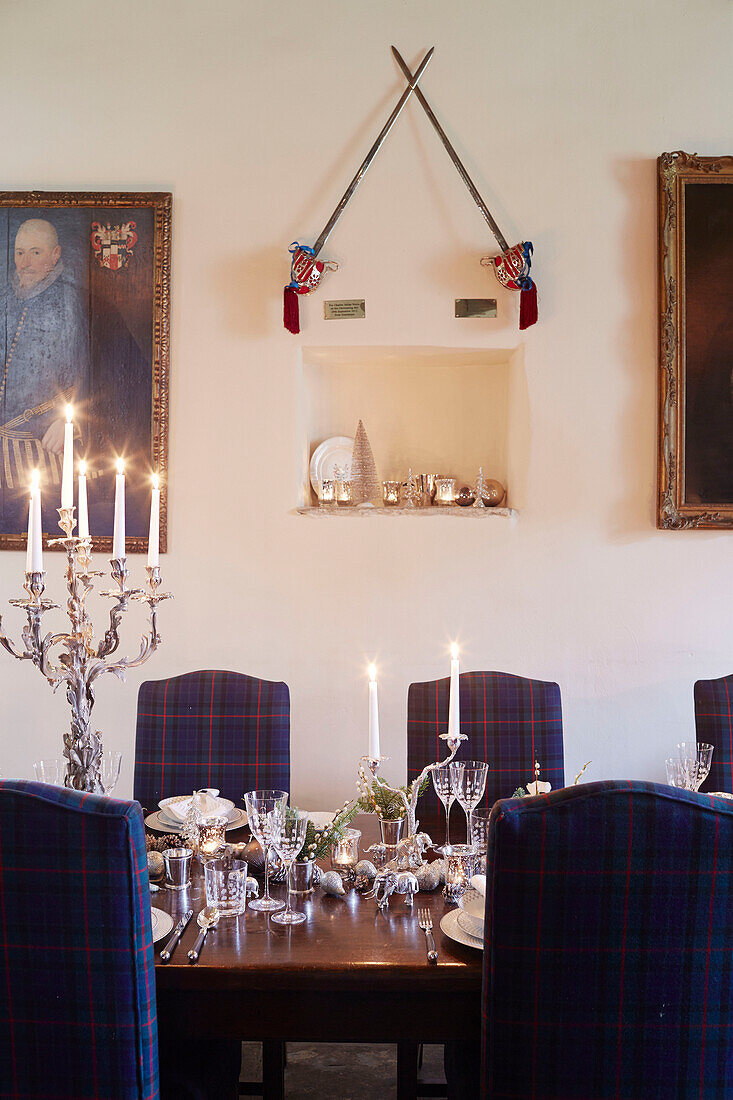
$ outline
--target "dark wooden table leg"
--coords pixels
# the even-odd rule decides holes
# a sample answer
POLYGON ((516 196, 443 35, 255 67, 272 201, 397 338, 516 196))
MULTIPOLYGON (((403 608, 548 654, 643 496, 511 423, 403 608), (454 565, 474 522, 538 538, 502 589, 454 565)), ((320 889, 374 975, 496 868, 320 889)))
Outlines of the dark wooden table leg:
POLYGON ((284 1100, 285 1043, 277 1040, 270 1040, 262 1042, 263 1086, 262 1095, 264 1100, 284 1100))
POLYGON ((417 1090, 418 1084, 418 1043, 402 1041, 397 1044, 397 1100, 416 1100, 418 1094, 417 1090))

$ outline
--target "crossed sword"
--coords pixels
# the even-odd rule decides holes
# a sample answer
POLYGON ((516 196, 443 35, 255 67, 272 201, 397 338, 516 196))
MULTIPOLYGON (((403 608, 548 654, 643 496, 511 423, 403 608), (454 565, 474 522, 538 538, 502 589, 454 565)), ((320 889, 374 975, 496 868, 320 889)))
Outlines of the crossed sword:
POLYGON ((409 98, 414 93, 434 128, 468 190, 482 214, 503 253, 510 251, 507 242, 496 222, 418 84, 434 53, 434 46, 429 50, 413 74, 396 48, 392 46, 392 52, 408 84, 396 105, 316 241, 312 249, 307 250, 314 261, 318 256, 349 201, 363 178, 409 98))

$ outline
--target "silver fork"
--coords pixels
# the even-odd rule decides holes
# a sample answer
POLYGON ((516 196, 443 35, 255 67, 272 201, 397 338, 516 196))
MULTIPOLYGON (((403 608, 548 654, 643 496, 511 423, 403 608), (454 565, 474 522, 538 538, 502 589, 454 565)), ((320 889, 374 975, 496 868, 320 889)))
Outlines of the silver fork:
POLYGON ((432 918, 429 910, 425 909, 418 909, 418 919, 419 927, 425 932, 427 949, 427 958, 429 963, 437 963, 438 956, 432 932, 433 926, 432 918))

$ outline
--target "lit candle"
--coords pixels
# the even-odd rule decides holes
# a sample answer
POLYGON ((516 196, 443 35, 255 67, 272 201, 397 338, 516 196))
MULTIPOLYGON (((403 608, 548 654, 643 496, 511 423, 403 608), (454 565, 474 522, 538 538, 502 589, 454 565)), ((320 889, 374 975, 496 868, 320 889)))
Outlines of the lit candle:
POLYGON ((73 439, 74 435, 73 414, 73 409, 72 405, 66 405, 66 420, 64 436, 63 466, 61 496, 61 509, 73 509, 74 488, 73 483, 73 468, 74 464, 73 453, 73 439))
POLYGON ((31 492, 29 508, 28 540, 27 545, 26 572, 43 572, 41 504, 40 479, 39 470, 34 470, 32 476, 31 492))
POLYGON ((80 538, 89 538, 88 506, 87 493, 86 462, 82 460, 79 464, 78 489, 78 533, 80 538))
POLYGON ((120 559, 125 557, 125 485, 124 462, 120 457, 117 461, 117 470, 115 488, 115 499, 114 522, 113 544, 112 559, 120 559))
POLYGON ((460 717, 459 670, 458 647, 454 642, 451 646, 450 696, 449 703, 448 736, 454 737, 460 735, 460 717))
POLYGON ((154 474, 152 479, 153 485, 151 496, 150 521, 149 528, 148 553, 147 562, 148 567, 155 567, 159 565, 159 532, 160 510, 160 497, 159 478, 157 474, 154 474))
POLYGON ((380 757, 379 726, 378 703, 378 693, 376 678, 376 668, 373 663, 369 667, 369 742, 368 759, 377 761, 380 757))

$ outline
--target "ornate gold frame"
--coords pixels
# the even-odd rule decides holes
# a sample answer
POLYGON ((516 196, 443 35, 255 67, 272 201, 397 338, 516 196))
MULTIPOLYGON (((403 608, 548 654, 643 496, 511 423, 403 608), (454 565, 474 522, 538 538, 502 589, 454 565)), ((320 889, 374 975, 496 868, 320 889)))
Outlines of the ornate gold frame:
POLYGON ((705 157, 676 151, 662 154, 658 159, 660 324, 659 333, 660 376, 658 442, 658 501, 657 526, 662 529, 677 530, 696 528, 733 528, 733 503, 706 505, 685 502, 686 364, 686 338, 685 317, 686 297, 685 186, 688 182, 727 185, 733 184, 733 156, 705 157))
MULTIPOLYGON (((167 552, 169 383, 170 322, 171 226, 172 194, 163 192, 56 192, 30 191, 26 192, 0 192, 0 207, 118 207, 122 208, 151 207, 154 213, 152 418, 151 427, 154 465, 161 475, 160 552, 167 552)), ((26 534, 0 534, 0 549, 25 550, 26 534)), ((126 541, 127 553, 141 553, 147 550, 147 537, 129 537, 126 541)), ((103 553, 112 553, 112 536, 104 536, 94 539, 94 550, 103 553)))

